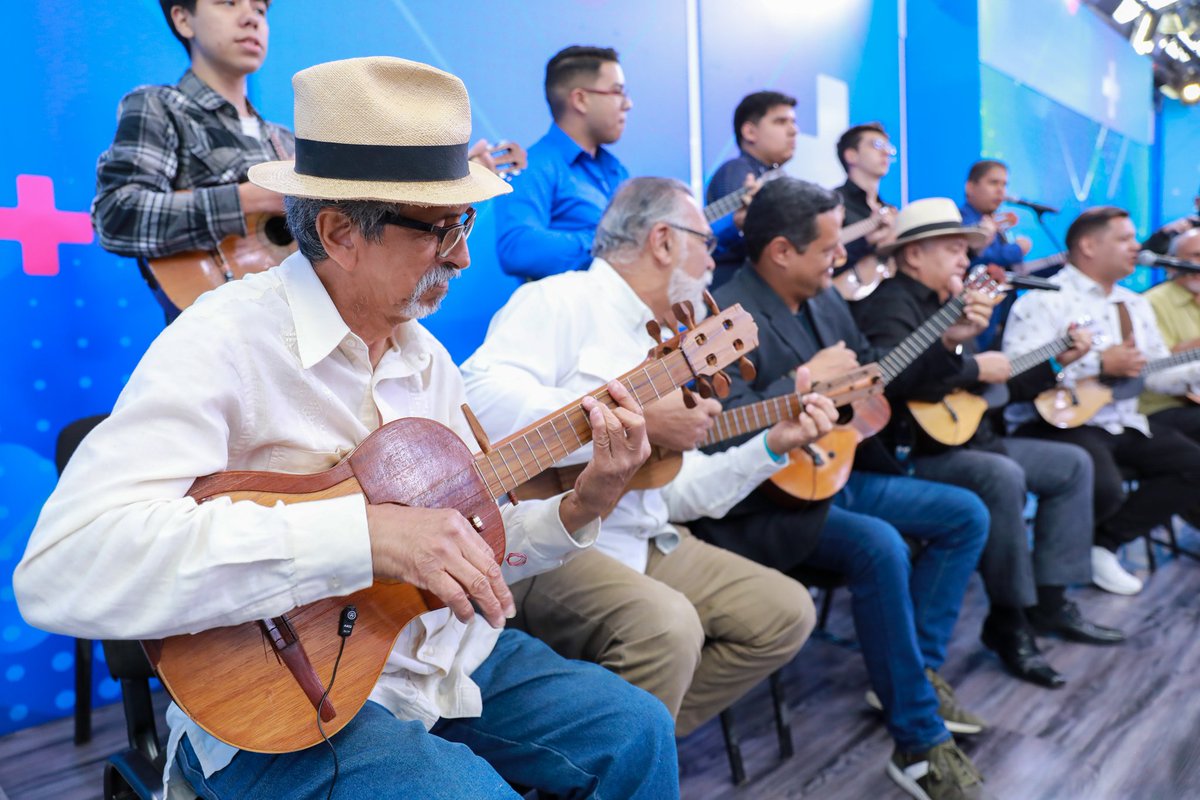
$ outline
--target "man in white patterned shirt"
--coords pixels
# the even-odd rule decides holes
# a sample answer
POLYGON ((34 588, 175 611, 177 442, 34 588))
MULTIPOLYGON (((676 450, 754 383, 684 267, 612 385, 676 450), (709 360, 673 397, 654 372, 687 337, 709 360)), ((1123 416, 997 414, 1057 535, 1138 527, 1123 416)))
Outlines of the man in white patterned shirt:
MULTIPOLYGON (((1038 417, 1031 403, 1010 406, 1007 417, 1019 434, 1079 444, 1091 453, 1095 468, 1095 546, 1093 550, 1093 581, 1106 591, 1131 595, 1141 590, 1141 581, 1121 566, 1114 551, 1192 506, 1200 483, 1200 446, 1170 427, 1148 419, 1138 411, 1137 391, 1103 406, 1086 424, 1065 430, 1053 427, 1038 417), (1137 476, 1137 490, 1124 492, 1121 467, 1131 469, 1137 476)), ((1127 212, 1111 205, 1086 210, 1069 226, 1066 239, 1070 260, 1051 280, 1062 288, 1056 292, 1027 292, 1014 303, 1003 340, 1003 350, 1009 357, 1025 353, 1059 335, 1067 322, 1087 317, 1110 345, 1101 351, 1096 349, 1064 369, 1064 379, 1071 382, 1086 378, 1137 379, 1149 361, 1171 354, 1161 337, 1152 308, 1144 297, 1116 283, 1133 272, 1139 247, 1134 226, 1127 212)), ((1196 379, 1200 365, 1157 370, 1144 375, 1145 386, 1164 395, 1181 393, 1196 379)))
MULTIPOLYGON (((694 450, 721 409, 719 401, 698 399, 696 408, 686 409, 679 391, 646 406, 647 431, 652 443, 684 454, 680 473, 664 488, 629 491, 605 520, 596 548, 561 569, 513 586, 518 605, 516 623, 566 656, 598 662, 659 697, 676 716, 677 735, 687 735, 793 657, 811 632, 815 617, 810 596, 802 584, 752 561, 701 541, 674 523, 721 515, 786 463, 786 453, 829 430, 837 413, 825 397, 811 396, 799 420, 788 420, 723 453, 711 456, 694 450)), ((624 183, 599 222, 590 269, 555 275, 520 287, 492 321, 484 344, 461 366, 472 405, 491 437, 503 436, 538 418, 584 387, 636 367, 653 343, 644 328, 649 320, 669 317, 671 304, 687 299, 698 307, 714 263, 710 255, 715 239, 687 186, 669 178, 638 178, 624 183)))
POLYGON ((459 510, 369 502, 360 494, 268 506, 223 498, 200 504, 185 495, 197 477, 233 469, 307 474, 329 468, 385 423, 404 417, 430 418, 472 441, 462 411, 463 383, 447 352, 416 320, 435 311, 451 279, 471 261, 466 243, 477 203, 509 190, 503 180, 468 162, 469 101, 461 80, 431 67, 395 58, 365 58, 319 65, 296 74, 297 159, 253 166, 250 179, 282 195, 301 251, 273 269, 221 287, 187 309, 149 348, 108 419, 83 442, 46 505, 13 582, 23 615, 38 627, 87 638, 160 638, 275 617, 318 600, 351 594, 379 580, 413 584, 439 597, 448 606, 419 615, 399 634, 367 703, 330 739, 340 761, 340 774, 323 747, 273 754, 240 750, 215 738, 172 705, 166 767, 167 797, 269 798, 326 796, 332 775, 344 797, 518 798, 509 782, 567 796, 677 798, 678 776, 670 716, 658 701, 593 665, 566 661, 524 633, 501 629, 515 610, 506 583, 561 564, 595 541, 599 521, 648 452, 640 409, 618 383, 608 387, 620 407, 612 411, 585 399, 595 454, 572 493, 503 510, 507 553, 502 571, 485 542, 459 510))

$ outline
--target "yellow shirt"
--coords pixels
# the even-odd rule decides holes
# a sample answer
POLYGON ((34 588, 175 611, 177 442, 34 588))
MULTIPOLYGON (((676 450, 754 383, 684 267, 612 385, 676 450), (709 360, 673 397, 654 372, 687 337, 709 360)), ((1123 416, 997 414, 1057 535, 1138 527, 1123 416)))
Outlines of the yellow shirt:
MULTIPOLYGON (((1175 281, 1167 281, 1147 291, 1145 295, 1154 310, 1162 338, 1169 349, 1181 343, 1200 339, 1200 308, 1195 295, 1175 281)), ((1184 406, 1188 402, 1181 397, 1164 395, 1147 391, 1140 397, 1140 411, 1147 415, 1166 409, 1184 406)))

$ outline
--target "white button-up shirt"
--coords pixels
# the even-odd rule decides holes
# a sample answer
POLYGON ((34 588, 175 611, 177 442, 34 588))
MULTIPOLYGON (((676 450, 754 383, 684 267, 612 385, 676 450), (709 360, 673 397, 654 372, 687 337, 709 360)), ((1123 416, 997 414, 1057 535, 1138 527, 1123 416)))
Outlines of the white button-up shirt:
MULTIPOLYGON (((491 438, 506 436, 639 365, 654 344, 644 327, 654 315, 623 278, 604 259, 595 259, 588 270, 564 273, 522 285, 493 319, 483 345, 461 366, 471 406, 491 438)), ((684 522, 701 517, 719 517, 780 468, 767 452, 762 436, 713 456, 689 450, 677 477, 663 489, 629 491, 603 523, 596 548, 639 572, 644 572, 648 557, 648 540, 667 553, 678 543, 678 533, 670 522, 684 522)), ((590 458, 590 446, 563 460, 562 464, 578 463, 590 458)))
MULTIPOLYGON (((1098 283, 1068 263, 1049 280, 1061 286, 1061 291, 1028 291, 1015 301, 1007 321, 1003 339, 1003 352, 1011 358, 1033 350, 1061 335, 1068 324, 1090 318, 1094 335, 1103 335, 1104 346, 1091 349, 1083 358, 1065 367, 1064 380, 1073 381, 1100 375, 1100 353, 1102 349, 1122 342, 1117 303, 1124 303, 1129 313, 1134 343, 1148 361, 1170 355, 1158 329, 1154 313, 1148 301, 1139 294, 1117 284, 1110 294, 1098 283)), ((1118 436, 1128 427, 1150 436, 1148 420, 1138 410, 1138 397, 1108 403, 1088 423, 1118 436)), ((1147 387, 1163 394, 1184 394, 1189 382, 1197 376, 1197 365, 1187 365, 1149 374, 1145 381, 1147 387)), ((1011 405, 1006 411, 1006 418, 1014 427, 1037 417, 1031 402, 1011 405)))
MULTIPOLYGON (((370 586, 373 572, 364 498, 360 495, 273 506, 219 499, 200 504, 184 496, 197 476, 233 469, 308 473, 330 468, 382 424, 403 417, 425 417, 448 425, 467 442, 474 442, 459 408, 465 397, 461 377, 445 349, 415 321, 402 324, 374 370, 365 343, 350 331, 307 259, 297 253, 276 268, 228 285, 201 298, 153 342, 106 420, 80 446, 44 508, 13 581, 24 618, 41 628, 84 638, 153 639, 269 618, 326 597, 346 595, 370 586)), ((490 653, 499 634, 480 617, 463 625, 445 608, 420 615, 401 634, 371 697, 399 717, 431 724, 440 717, 479 716, 481 692, 468 676, 490 653)), ((511 581, 557 566, 597 537, 598 522, 572 535, 562 529, 557 499, 504 509, 508 550, 525 554, 522 568, 502 567, 511 581)), ((210 736, 171 705, 167 778, 179 738, 186 732, 207 775, 228 764, 237 751, 210 736)), ((169 797, 192 797, 184 780, 169 781, 169 797)))

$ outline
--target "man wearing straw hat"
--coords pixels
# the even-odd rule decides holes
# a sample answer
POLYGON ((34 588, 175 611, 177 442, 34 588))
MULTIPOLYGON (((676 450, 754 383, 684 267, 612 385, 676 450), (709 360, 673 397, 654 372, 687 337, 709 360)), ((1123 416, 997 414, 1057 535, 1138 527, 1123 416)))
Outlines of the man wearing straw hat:
MULTIPOLYGON (((1084 620, 1078 607, 1065 597, 1066 586, 1091 581, 1092 462, 1083 448, 1022 437, 1005 437, 999 415, 987 414, 971 440, 961 446, 943 446, 920 432, 907 411, 895 405, 892 422, 881 436, 896 454, 899 465, 926 479, 954 484, 975 491, 988 507, 991 523, 979 570, 991 605, 981 639, 1017 677, 1048 688, 1060 688, 1067 680, 1051 666, 1037 646, 1034 631, 1092 644, 1116 644, 1124 639, 1122 632, 1084 620), (1024 512, 1027 490, 1039 496, 1032 553, 1029 548, 1024 512)), ((870 296, 851 306, 855 320, 874 347, 895 347, 962 289, 970 251, 986 244, 986 234, 979 228, 964 226, 957 206, 949 198, 930 198, 912 202, 896 216, 897 239, 878 248, 881 254, 894 256, 898 273, 870 296)), ((980 383, 1006 384, 1013 397, 1032 396, 1055 381, 1053 364, 1046 363, 1010 380, 1011 365, 999 352, 974 353, 969 339, 962 347, 957 372, 889 395, 894 402, 939 400, 954 389, 970 388, 980 383)), ((1071 363, 1084 355, 1091 341, 1078 335, 1072 347, 1056 355, 1057 363, 1071 363)), ((981 331, 988 319, 975 315, 972 320, 981 331)))
POLYGON ((609 385, 617 410, 586 401, 595 454, 573 493, 504 509, 508 553, 502 574, 487 546, 459 511, 367 503, 361 494, 270 507, 222 499, 198 505, 185 494, 197 477, 229 469, 306 473, 327 469, 383 423, 410 415, 434 419, 470 442, 461 378, 445 350, 415 320, 435 311, 452 277, 470 263, 466 243, 477 203, 509 190, 504 181, 468 161, 469 101, 461 80, 425 65, 394 58, 363 58, 318 65, 295 75, 297 160, 255 165, 250 180, 286 196, 287 219, 301 250, 274 268, 206 294, 153 342, 109 417, 81 446, 43 512, 13 583, 25 618, 39 627, 88 638, 153 639, 277 616, 301 605, 362 590, 378 579, 414 584, 441 598, 448 607, 420 615, 401 633, 365 707, 324 746, 281 755, 241 751, 210 736, 174 706, 168 710, 167 797, 251 798, 324 797, 338 787, 341 797, 470 798, 517 797, 510 784, 536 787, 560 796, 677 798, 678 782, 672 720, 660 702, 598 666, 565 660, 528 635, 502 629, 514 606, 506 582, 560 565, 595 540, 599 519, 648 452, 641 410, 619 383, 609 385))

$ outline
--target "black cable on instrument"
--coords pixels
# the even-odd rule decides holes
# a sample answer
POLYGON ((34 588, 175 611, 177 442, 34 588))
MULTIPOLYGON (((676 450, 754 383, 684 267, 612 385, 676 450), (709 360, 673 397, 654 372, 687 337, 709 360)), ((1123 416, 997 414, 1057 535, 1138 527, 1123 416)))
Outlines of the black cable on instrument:
POLYGON ((329 683, 317 707, 316 716, 317 726, 323 740, 329 747, 333 756, 334 768, 329 790, 327 794, 327 800, 331 800, 339 774, 339 761, 336 749, 324 731, 321 716, 321 712, 335 683, 339 664, 345 649, 346 640, 352 633, 358 614, 356 607, 350 604, 342 609, 338 623, 338 634, 341 640, 329 683))
POLYGON ((346 639, 342 638, 331 676, 330 682, 323 695, 317 709, 317 725, 324 742, 328 745, 333 757, 333 774, 326 800, 331 800, 339 774, 339 762, 336 749, 324 731, 321 719, 321 711, 333 687, 342 655, 345 647, 346 639))

